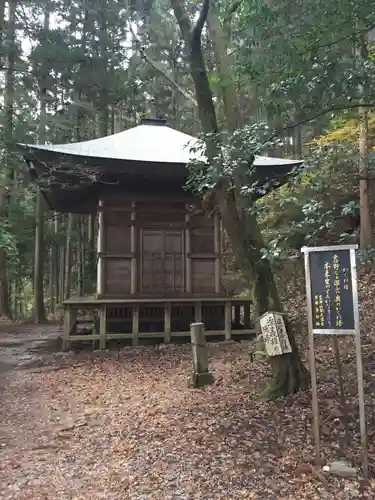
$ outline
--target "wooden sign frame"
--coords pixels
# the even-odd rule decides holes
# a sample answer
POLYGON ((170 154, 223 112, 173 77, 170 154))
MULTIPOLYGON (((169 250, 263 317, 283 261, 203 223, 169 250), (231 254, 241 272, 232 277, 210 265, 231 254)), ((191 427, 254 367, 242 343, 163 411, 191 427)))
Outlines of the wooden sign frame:
POLYGON ((368 456, 364 396, 363 368, 358 299, 358 290, 356 264, 356 251, 359 245, 338 245, 336 246, 304 247, 300 250, 304 255, 309 338, 309 357, 312 393, 313 429, 316 453, 316 457, 319 462, 321 458, 320 443, 319 418, 314 340, 315 335, 330 335, 337 339, 337 335, 349 335, 355 337, 358 390, 360 426, 363 468, 363 477, 368 478, 368 456), (339 256, 349 265, 345 268, 351 273, 346 277, 343 268, 338 267, 337 277, 330 275, 328 281, 327 274, 328 268, 332 269, 334 257, 336 269, 339 256), (338 297, 343 290, 346 302, 346 306, 350 305, 352 309, 346 316, 339 319, 338 297), (315 299, 323 294, 319 293, 319 279, 321 284, 321 277, 323 273, 325 284, 325 307, 315 299), (336 287, 342 291, 335 296, 334 305, 332 291, 336 287), (318 256, 323 257, 320 262, 320 266, 316 266, 319 261, 318 256), (311 267, 311 262, 315 263, 315 268, 311 267), (324 259, 323 268, 321 264, 324 259), (319 308, 318 316, 316 313, 319 308))

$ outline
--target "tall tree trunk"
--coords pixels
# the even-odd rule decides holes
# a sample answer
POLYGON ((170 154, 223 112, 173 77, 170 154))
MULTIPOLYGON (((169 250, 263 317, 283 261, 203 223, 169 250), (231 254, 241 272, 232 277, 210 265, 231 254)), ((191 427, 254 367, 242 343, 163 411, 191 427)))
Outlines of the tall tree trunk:
POLYGON ((53 257, 53 245, 52 243, 49 253, 49 278, 48 282, 49 288, 49 311, 53 316, 55 313, 55 287, 54 278, 53 257))
MULTIPOLYGON (((16 3, 12 0, 8 4, 8 27, 6 35, 8 44, 7 61, 7 69, 5 75, 4 104, 6 121, 4 129, 5 161, 6 176, 10 186, 10 191, 0 186, 0 221, 7 218, 11 191, 13 187, 13 183, 14 175, 11 163, 11 153, 13 146, 13 128, 14 102, 14 72, 16 53, 15 37, 16 17, 16 3)), ((9 288, 7 253, 5 248, 0 247, 0 316, 12 317, 9 288)), ((0 6, 1 8, 2 21, 4 21, 5 4, 0 6)), ((3 36, 1 41, 3 43, 3 36)))
POLYGON ((57 242, 57 238, 59 233, 58 214, 54 212, 53 222, 53 226, 54 240, 52 244, 51 251, 51 280, 52 284, 51 297, 51 305, 52 313, 55 314, 56 310, 56 306, 59 300, 59 246, 57 242))
POLYGON ((83 296, 84 272, 84 255, 83 248, 84 238, 82 234, 83 229, 82 218, 81 216, 77 216, 77 225, 76 232, 77 230, 76 247, 76 255, 77 277, 77 296, 83 296))
MULTIPOLYGON (((56 265, 58 248, 56 244, 56 241, 52 240, 49 255, 49 293, 50 311, 53 316, 56 311, 57 298, 56 291, 56 277, 57 279, 56 265)), ((50 222, 50 229, 51 234, 54 234, 55 226, 55 221, 58 214, 54 213, 50 222)))
MULTIPOLYGON (((263 239, 255 216, 248 213, 240 192, 243 179, 238 177, 234 179, 234 190, 223 184, 217 186, 215 193, 217 203, 238 265, 241 269, 247 284, 252 293, 257 318, 272 307, 282 313, 282 304, 275 283, 269 261, 262 258, 263 239)), ((189 60, 196 93, 199 115, 204 133, 211 137, 218 132, 217 119, 202 52, 201 35, 209 10, 209 0, 205 0, 195 27, 192 27, 187 13, 181 0, 171 0, 172 7, 189 51, 189 60)), ((213 9, 210 14, 210 32, 213 42, 221 82, 221 89, 228 127, 232 132, 242 125, 242 119, 236 93, 235 81, 231 70, 224 31, 213 9)), ((292 353, 270 358, 273 374, 273 379, 264 394, 268 397, 278 397, 308 387, 308 373, 301 360, 290 325, 287 323, 288 334, 292 348, 292 353)), ((220 154, 216 142, 207 138, 207 159, 212 160, 220 154)))
MULTIPOLYGON (((61 303, 64 301, 65 297, 65 273, 66 265, 65 267, 66 257, 66 245, 64 244, 59 247, 60 252, 59 259, 59 302, 61 303)), ((64 230, 65 232, 66 230, 66 225, 64 220, 61 225, 64 230)))
MULTIPOLYGON (((45 321, 44 288, 44 256, 45 252, 44 243, 44 200, 39 188, 36 197, 36 219, 35 242, 34 287, 34 319, 37 324, 45 321)), ((47 104, 46 105, 47 83, 48 69, 46 61, 43 61, 42 74, 40 80, 40 112, 39 135, 39 144, 45 144, 46 138, 47 104)), ((44 16, 44 22, 43 39, 45 44, 48 38, 50 19, 49 7, 47 4, 44 16)))
POLYGON ((87 254, 88 262, 87 285, 85 291, 89 293, 93 293, 95 289, 96 273, 96 243, 95 238, 96 234, 95 230, 96 224, 96 214, 90 214, 88 218, 87 244, 88 250, 88 256, 87 254))
MULTIPOLYGON (((10 303, 9 290, 8 276, 7 267, 7 256, 5 248, 0 247, 0 317, 5 316, 5 317, 12 318, 10 303)), ((6 197, 8 193, 0 186, 0 220, 5 217, 7 201, 6 197)))
POLYGON ((23 319, 25 316, 24 306, 23 291, 23 285, 21 277, 22 273, 22 267, 20 264, 18 267, 18 278, 16 286, 17 302, 17 319, 23 319))
MULTIPOLYGON (((359 114, 359 175, 360 179, 359 184, 360 206, 360 247, 364 249, 375 246, 375 237, 371 212, 370 190, 369 169, 368 146, 369 131, 368 128, 368 110, 365 108, 359 108, 358 112, 359 114)), ((368 59, 367 37, 366 34, 361 34, 356 48, 356 56, 359 61, 364 61, 368 59)), ((366 90, 362 83, 359 89, 362 99, 366 99, 366 90)))
POLYGON ((36 197, 36 219, 35 242, 35 253, 34 276, 34 319, 37 324, 45 321, 44 290, 44 209, 43 205, 44 201, 39 189, 38 189, 36 197))
POLYGON ((0 0, 0 47, 1 45, 0 54, 0 60, 2 59, 3 51, 4 28, 5 24, 4 19, 5 21, 5 10, 6 0, 0 0))
POLYGON ((368 110, 360 107, 359 112, 359 175, 360 179, 359 184, 360 206, 360 248, 367 248, 375 246, 373 225, 371 213, 370 190, 368 151, 368 110))

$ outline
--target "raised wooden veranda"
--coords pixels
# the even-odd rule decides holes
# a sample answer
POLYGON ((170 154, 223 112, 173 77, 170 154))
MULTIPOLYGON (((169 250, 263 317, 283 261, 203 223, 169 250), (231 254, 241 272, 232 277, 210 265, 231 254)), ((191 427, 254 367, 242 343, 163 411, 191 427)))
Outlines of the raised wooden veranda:
POLYGON ((69 299, 64 302, 64 324, 63 349, 68 350, 72 341, 92 341, 94 346, 97 341, 101 350, 106 348, 107 341, 115 339, 130 339, 133 346, 137 346, 141 339, 161 339, 165 343, 169 343, 178 337, 190 337, 190 323, 203 321, 205 325, 205 333, 207 337, 220 337, 224 340, 256 333, 251 317, 251 300, 242 298, 215 297, 188 297, 159 298, 126 298, 122 299, 86 297, 69 299), (79 332, 80 323, 92 324, 90 331, 79 332), (82 319, 81 313, 86 312, 86 318, 82 319))

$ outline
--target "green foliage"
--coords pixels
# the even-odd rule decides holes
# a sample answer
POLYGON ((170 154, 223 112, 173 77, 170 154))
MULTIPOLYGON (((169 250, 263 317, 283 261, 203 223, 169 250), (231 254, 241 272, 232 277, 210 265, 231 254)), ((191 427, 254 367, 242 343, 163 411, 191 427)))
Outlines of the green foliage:
POLYGON ((359 42, 357 32, 364 33, 366 26, 373 27, 373 12, 369 3, 349 0, 343 2, 336 0, 324 4, 319 0, 297 2, 291 7, 289 2, 282 0, 281 2, 261 3, 254 1, 242 3, 235 20, 236 38, 233 43, 238 47, 236 53, 236 61, 240 77, 245 79, 253 88, 256 96, 261 101, 270 121, 274 123, 281 123, 292 119, 297 121, 303 117, 313 115, 320 110, 357 102, 363 85, 367 90, 367 100, 374 102, 375 96, 372 86, 375 69, 373 58, 363 59, 357 57, 354 52, 354 41, 359 42))
MULTIPOLYGON (((296 255, 302 245, 355 240, 358 215, 357 140, 358 122, 356 109, 332 112, 300 127, 287 129, 289 124, 328 109, 357 103, 361 87, 366 89, 366 101, 374 101, 375 54, 370 43, 368 58, 358 58, 353 50, 354 40, 360 41, 355 32, 373 24, 373 8, 370 2, 304 0, 292 5, 286 1, 267 3, 252 0, 241 3, 230 21, 231 1, 221 0, 217 3, 229 37, 227 50, 231 52, 239 98, 247 125, 231 134, 226 133, 222 102, 218 97, 221 84, 212 53, 212 44, 207 30, 204 35, 203 43, 210 84, 214 93, 221 130, 220 137, 204 137, 195 147, 198 159, 189 166, 189 188, 198 193, 212 193, 219 182, 237 190, 245 211, 256 213, 267 242, 262 254, 281 269, 284 258, 296 255), (303 173, 295 171, 284 186, 285 178, 262 178, 253 166, 254 155, 268 153, 284 157, 304 155, 308 157, 303 173), (208 166, 203 160, 206 144, 213 144, 217 152, 215 160, 208 166), (305 148, 296 145, 298 133, 305 148), (286 130, 277 137, 273 128, 286 130), (233 179, 241 179, 240 188, 233 179)), ((29 302, 32 298, 35 216, 35 189, 31 187, 24 163, 13 151, 14 142, 36 143, 38 139, 41 81, 46 84, 47 140, 57 143, 89 139, 137 125, 142 116, 151 112, 153 102, 173 127, 194 135, 200 132, 196 109, 142 54, 155 61, 180 88, 191 92, 192 85, 183 41, 168 2, 131 2, 90 0, 80 3, 63 0, 32 0, 16 6, 17 25, 14 40, 6 32, 1 49, 5 68, 13 54, 12 109, 0 108, 0 178, 12 191, 11 203, 0 221, 0 245, 7 249, 9 278, 12 290, 22 287, 29 302), (49 33, 44 33, 43 17, 47 5, 51 13, 49 33), (129 22, 136 33, 138 44, 131 40, 129 22)), ((49 256, 56 245, 62 255, 66 240, 67 222, 63 219, 56 234, 52 215, 48 210, 45 216, 46 284, 49 276, 49 256)), ((95 259, 87 245, 87 230, 77 229, 88 221, 81 220, 73 229, 72 245, 75 252, 83 244, 85 258, 83 276, 86 288, 95 277, 95 259)), ((78 288, 77 262, 73 262, 73 290, 78 288)), ((374 147, 373 120, 370 114, 370 146, 374 147)), ((194 15, 198 5, 187 1, 190 12, 194 15)), ((370 170, 374 174, 375 160, 370 154, 370 170)), ((2 83, 3 90, 9 76, 5 74, 2 83)))
MULTIPOLYGON (((189 176, 187 187, 197 193, 212 192, 219 183, 223 183, 230 189, 235 188, 235 179, 242 178, 241 195, 250 200, 254 197, 261 195, 268 191, 274 182, 272 178, 268 179, 263 182, 258 180, 256 168, 253 164, 255 156, 266 150, 276 146, 279 142, 274 133, 266 123, 254 123, 238 129, 230 135, 225 130, 216 135, 206 134, 195 144, 190 149, 195 158, 188 166, 189 176), (216 152, 209 164, 207 162, 207 147, 213 147, 216 152)), ((249 202, 249 211, 252 207, 249 202)))
POLYGON ((266 255, 273 260, 292 255, 298 251, 304 245, 314 246, 324 243, 341 243, 355 239, 356 220, 358 215, 358 184, 356 180, 356 165, 358 158, 356 152, 349 148, 344 150, 328 146, 323 148, 319 147, 313 150, 303 172, 291 182, 271 193, 258 203, 263 207, 260 213, 260 222, 264 230, 268 244, 266 255))

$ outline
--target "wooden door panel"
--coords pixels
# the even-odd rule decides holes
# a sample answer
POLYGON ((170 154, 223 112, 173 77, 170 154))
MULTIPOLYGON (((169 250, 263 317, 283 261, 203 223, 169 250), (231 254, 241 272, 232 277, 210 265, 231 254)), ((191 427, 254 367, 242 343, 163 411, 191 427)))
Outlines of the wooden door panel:
POLYGON ((163 236, 162 232, 155 230, 156 231, 151 230, 147 230, 142 232, 143 237, 142 246, 144 254, 151 253, 162 253, 164 249, 164 245, 163 236))
POLYGON ((160 230, 142 230, 142 254, 141 263, 142 291, 153 293, 159 293, 165 291, 173 292, 174 291, 179 292, 183 291, 184 285, 184 256, 183 235, 182 231, 160 230))
POLYGON ((164 252, 167 253, 174 253, 181 254, 182 252, 182 233, 180 232, 172 232, 166 231, 165 234, 165 239, 164 252))
POLYGON ((171 273, 175 272, 178 273, 182 273, 183 270, 182 266, 183 260, 181 255, 177 255, 176 254, 172 255, 166 255, 164 260, 165 272, 167 273, 171 273))

